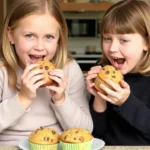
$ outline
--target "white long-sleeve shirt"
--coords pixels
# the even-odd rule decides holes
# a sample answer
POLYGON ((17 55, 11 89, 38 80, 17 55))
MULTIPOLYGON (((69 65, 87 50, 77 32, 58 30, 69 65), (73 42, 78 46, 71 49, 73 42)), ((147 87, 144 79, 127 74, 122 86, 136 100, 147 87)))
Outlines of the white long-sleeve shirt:
MULTIPOLYGON (((31 132, 37 128, 41 126, 45 126, 54 128, 60 133, 64 130, 71 127, 80 127, 88 129, 92 132, 93 124, 89 110, 87 95, 87 91, 85 85, 84 78, 81 70, 77 63, 74 60, 65 65, 63 69, 65 74, 67 78, 67 86, 65 94, 65 99, 64 103, 60 105, 56 105, 51 102, 51 96, 49 90, 45 88, 41 88, 37 89, 37 98, 31 105, 27 111, 22 108, 18 99, 18 93, 11 90, 8 84, 8 76, 5 68, 0 66, 0 145, 17 145, 18 141, 22 138, 28 137, 31 132)), ((19 86, 21 83, 21 76, 23 71, 20 67, 17 72, 18 82, 19 86)))

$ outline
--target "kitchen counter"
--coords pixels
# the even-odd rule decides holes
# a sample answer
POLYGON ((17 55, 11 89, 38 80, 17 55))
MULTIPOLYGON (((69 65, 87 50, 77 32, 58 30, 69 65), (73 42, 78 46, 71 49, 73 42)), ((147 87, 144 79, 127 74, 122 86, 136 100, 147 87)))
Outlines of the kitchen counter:
MULTIPOLYGON (((150 150, 150 146, 105 146, 105 147, 100 150, 150 150)), ((16 146, 0 146, 0 150, 21 150, 16 146)))

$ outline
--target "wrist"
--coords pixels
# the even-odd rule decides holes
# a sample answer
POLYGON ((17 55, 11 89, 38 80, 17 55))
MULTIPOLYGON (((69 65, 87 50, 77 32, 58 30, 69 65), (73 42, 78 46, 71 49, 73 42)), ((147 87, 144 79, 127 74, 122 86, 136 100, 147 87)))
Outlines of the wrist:
POLYGON ((28 108, 31 104, 31 103, 34 101, 30 100, 22 94, 20 93, 18 93, 18 98, 21 105, 24 109, 28 109, 28 108))
POLYGON ((64 103, 65 99, 65 94, 63 94, 59 100, 52 100, 55 105, 60 105, 64 103))
POLYGON ((102 99, 99 97, 95 97, 93 105, 94 110, 97 112, 104 112, 106 110, 107 106, 107 105, 106 101, 102 99))

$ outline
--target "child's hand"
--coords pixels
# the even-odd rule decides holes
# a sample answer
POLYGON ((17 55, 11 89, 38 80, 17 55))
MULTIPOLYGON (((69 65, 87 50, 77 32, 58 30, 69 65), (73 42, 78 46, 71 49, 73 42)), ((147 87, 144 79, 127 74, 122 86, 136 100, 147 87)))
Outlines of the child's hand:
POLYGON ((32 101, 36 99, 37 93, 36 94, 37 87, 38 89, 41 85, 45 84, 43 83, 45 82, 40 80, 44 78, 44 73, 43 75, 44 70, 40 69, 38 70, 34 70, 32 69, 38 66, 38 64, 30 64, 32 65, 27 65, 21 77, 21 84, 22 82, 21 89, 19 95, 25 100, 30 100, 32 101))
POLYGON ((100 66, 96 66, 92 67, 88 72, 88 76, 87 74, 86 80, 87 88, 89 92, 90 93, 95 96, 97 95, 97 91, 94 86, 94 80, 97 76, 97 75, 99 72, 101 68, 100 66))
POLYGON ((50 78, 55 81, 55 84, 54 84, 50 86, 45 87, 48 88, 50 90, 52 101, 56 104, 60 104, 64 102, 65 98, 65 91, 67 84, 67 80, 64 74, 63 70, 59 69, 54 69, 56 70, 52 70, 50 73, 50 78))
POLYGON ((99 86, 108 94, 106 95, 101 94, 103 93, 98 93, 102 99, 103 99, 115 105, 120 106, 126 101, 130 94, 130 88, 128 84, 123 80, 120 82, 120 86, 115 83, 112 81, 108 79, 105 81, 112 87, 113 87, 114 90, 109 89, 109 88, 102 84, 99 86))

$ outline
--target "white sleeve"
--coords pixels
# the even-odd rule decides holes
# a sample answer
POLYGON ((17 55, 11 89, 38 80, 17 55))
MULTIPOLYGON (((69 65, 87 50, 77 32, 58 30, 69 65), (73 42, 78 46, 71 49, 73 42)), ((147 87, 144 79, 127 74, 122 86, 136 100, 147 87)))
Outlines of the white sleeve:
POLYGON ((6 70, 4 70, 1 66, 0 71, 0 132, 1 134, 4 130, 17 123, 17 122, 24 114, 28 112, 28 110, 24 110, 21 106, 18 99, 18 95, 16 91, 16 94, 11 95, 10 92, 6 92, 11 90, 6 87, 10 87, 8 85, 8 80, 6 70), (4 95, 7 95, 7 97, 10 97, 6 99, 4 95), (4 94, 5 93, 7 94, 4 94))

